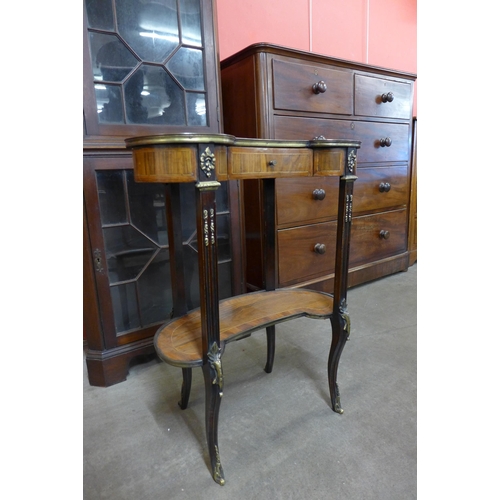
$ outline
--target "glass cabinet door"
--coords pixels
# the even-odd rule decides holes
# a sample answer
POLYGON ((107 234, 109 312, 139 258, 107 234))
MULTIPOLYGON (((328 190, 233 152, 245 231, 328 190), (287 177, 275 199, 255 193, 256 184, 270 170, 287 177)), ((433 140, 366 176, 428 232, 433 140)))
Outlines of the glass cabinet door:
POLYGON ((86 51, 87 67, 87 82, 92 89, 86 112, 87 126, 99 133, 110 131, 114 134, 117 126, 161 127, 161 131, 165 132, 165 127, 218 128, 216 77, 218 63, 213 48, 213 30, 203 30, 204 23, 212 22, 210 1, 196 0, 85 0, 85 11, 87 42, 86 51))
MULTIPOLYGON (((165 207, 165 188, 163 184, 136 183, 133 179, 133 170, 125 167, 129 161, 101 159, 90 160, 87 164, 84 181, 86 188, 86 204, 90 207, 95 206, 97 215, 91 225, 90 237, 95 259, 100 264, 98 286, 99 301, 110 303, 113 319, 107 322, 109 331, 107 337, 112 339, 157 325, 169 319, 173 314, 172 283, 170 271, 169 240, 165 207)), ((191 309, 200 306, 194 183, 179 184, 183 207, 181 217, 183 258, 187 308, 191 309)), ((223 181, 217 192, 217 235, 219 274, 219 293, 221 299, 234 295, 231 222, 230 184, 223 181)))

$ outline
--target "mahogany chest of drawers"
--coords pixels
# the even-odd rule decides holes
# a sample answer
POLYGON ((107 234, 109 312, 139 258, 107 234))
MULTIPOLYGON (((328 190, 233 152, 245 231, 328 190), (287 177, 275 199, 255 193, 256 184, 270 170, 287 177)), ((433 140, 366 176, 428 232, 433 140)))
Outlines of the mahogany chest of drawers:
MULTIPOLYGON (((349 286, 408 269, 408 240, 411 142, 414 75, 346 61, 269 44, 254 44, 221 62, 221 72, 224 132, 238 136, 273 139, 308 140, 319 137, 362 141, 357 160, 358 179, 354 190, 352 234, 349 261, 349 286)), ((276 287, 303 286, 324 291, 330 290, 334 273, 329 256, 335 252, 335 241, 337 214, 325 200, 337 195, 335 182, 326 178, 276 179, 277 266, 275 279, 276 287)), ((263 199, 259 180, 244 181, 244 206, 247 255, 247 281, 250 289, 262 288, 264 284, 262 245, 263 228, 258 216, 263 199)))

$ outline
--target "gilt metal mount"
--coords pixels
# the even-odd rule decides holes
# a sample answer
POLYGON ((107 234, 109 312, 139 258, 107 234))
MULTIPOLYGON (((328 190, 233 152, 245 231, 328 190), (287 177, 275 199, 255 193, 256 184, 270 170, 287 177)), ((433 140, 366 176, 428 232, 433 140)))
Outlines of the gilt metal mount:
POLYGON ((340 304, 339 307, 339 312, 342 318, 344 323, 343 328, 343 330, 347 332, 347 337, 346 341, 350 339, 350 332, 351 328, 350 317, 347 308, 347 303, 345 299, 343 299, 340 304))
POLYGON ((204 209, 203 212, 203 217, 204 223, 203 227, 204 237, 204 243, 206 247, 210 244, 215 245, 215 211, 211 208, 210 210, 204 209))
POLYGON ((218 346, 216 342, 213 342, 208 353, 208 359, 212 381, 212 385, 218 385, 219 389, 219 396, 222 397, 223 395, 223 376, 221 360, 221 350, 218 346))
POLYGON ((201 167, 202 171, 204 172, 207 177, 211 177, 212 173, 215 169, 215 160, 216 162, 215 156, 211 151, 209 147, 207 147, 200 157, 201 167))
POLYGON ((215 446, 215 453, 216 461, 215 468, 213 472, 213 477, 216 482, 222 486, 225 484, 224 474, 223 471, 220 459, 220 455, 219 453, 218 446, 215 446))
POLYGON ((347 194, 346 197, 346 207, 345 218, 345 222, 351 222, 352 220, 352 213, 353 195, 351 194, 347 194))
POLYGON ((337 382, 335 385, 335 397, 333 410, 338 413, 342 415, 344 411, 341 405, 340 398, 340 393, 339 388, 337 382))
POLYGON ((353 150, 349 153, 348 160, 348 169, 349 173, 354 173, 355 168, 356 166, 357 158, 355 150, 353 150))

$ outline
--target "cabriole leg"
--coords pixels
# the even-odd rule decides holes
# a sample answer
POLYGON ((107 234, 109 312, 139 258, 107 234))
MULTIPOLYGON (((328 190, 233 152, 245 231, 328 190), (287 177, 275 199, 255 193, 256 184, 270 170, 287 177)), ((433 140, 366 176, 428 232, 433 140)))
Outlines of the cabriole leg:
POLYGON ((221 184, 215 180, 211 180, 216 159, 213 146, 199 145, 199 157, 202 179, 196 184, 198 259, 203 361, 203 370, 205 385, 205 411, 206 431, 212 476, 215 482, 221 485, 225 483, 218 447, 218 424, 219 410, 223 389, 223 380, 221 359, 218 287, 217 231, 216 224, 216 191, 221 184))
POLYGON ((340 394, 337 382, 337 374, 340 357, 350 333, 350 321, 348 313, 346 300, 348 283, 348 270, 350 239, 350 233, 352 221, 353 193, 353 183, 357 179, 356 172, 357 156, 356 149, 350 148, 347 155, 344 174, 340 179, 339 187, 338 216, 334 286, 334 301, 333 314, 331 318, 332 332, 332 342, 328 362, 328 376, 331 401, 333 410, 338 413, 343 413, 340 401, 340 394))
POLYGON ((222 371, 219 358, 218 360, 203 365, 203 370, 205 385, 206 403, 205 411, 206 427, 206 431, 211 471, 214 481, 222 486, 225 482, 224 475, 220 459, 218 444, 218 421, 220 404, 222 396, 222 371))
POLYGON ((186 409, 188 405, 190 394, 192 379, 192 368, 182 368, 183 380, 181 391, 181 399, 178 403, 181 409, 186 409))
POLYGON ((274 360, 275 352, 275 324, 266 328, 267 342, 267 362, 264 370, 268 373, 272 372, 274 360))
POLYGON ((332 409, 342 415, 343 411, 340 400, 340 394, 337 379, 338 368, 340 357, 346 342, 349 336, 350 324, 349 317, 347 312, 345 309, 340 312, 335 314, 331 319, 332 331, 332 342, 328 362, 328 374, 329 386, 332 409))

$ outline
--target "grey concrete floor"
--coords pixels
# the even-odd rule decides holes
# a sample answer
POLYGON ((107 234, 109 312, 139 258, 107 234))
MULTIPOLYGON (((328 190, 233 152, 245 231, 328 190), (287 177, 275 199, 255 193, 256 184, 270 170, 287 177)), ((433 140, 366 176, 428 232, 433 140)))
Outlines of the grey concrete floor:
POLYGON ((339 384, 344 415, 335 414, 330 408, 326 367, 331 337, 329 322, 302 318, 277 325, 276 356, 272 374, 265 374, 266 338, 264 331, 254 333, 251 337, 228 345, 223 358, 225 384, 219 423, 219 446, 226 482, 222 488, 213 481, 209 472, 204 427, 204 389, 201 369, 194 370, 190 406, 182 412, 177 405, 182 378, 180 370, 155 359, 131 368, 127 381, 108 388, 89 387, 84 363, 83 414, 83 496, 85 500, 229 499, 233 500, 270 499, 404 500, 417 498, 417 264, 408 270, 349 290, 348 307, 351 318, 351 337, 343 352, 339 369, 339 384))

